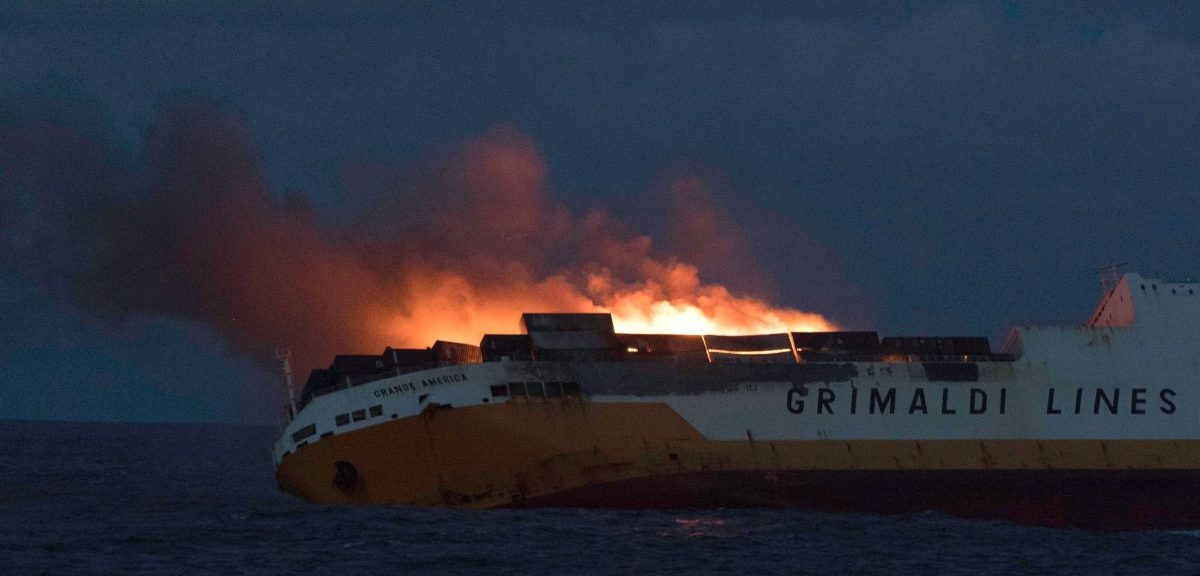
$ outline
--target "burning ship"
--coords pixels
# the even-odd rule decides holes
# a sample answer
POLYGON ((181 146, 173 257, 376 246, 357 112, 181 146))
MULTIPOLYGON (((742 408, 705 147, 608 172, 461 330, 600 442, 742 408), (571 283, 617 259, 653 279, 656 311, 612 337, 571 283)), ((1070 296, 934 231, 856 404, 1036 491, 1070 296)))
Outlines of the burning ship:
POLYGON ((1167 281, 1130 273, 1107 283, 1100 303, 1085 326, 1016 328, 998 353, 981 337, 883 337, 874 332, 791 332, 745 336, 617 333, 610 314, 523 314, 521 334, 487 334, 477 346, 439 341, 427 349, 387 349, 380 355, 338 355, 328 369, 313 371, 273 449, 280 488, 310 502, 362 504, 381 503, 472 508, 537 507, 685 508, 735 506, 796 506, 822 510, 897 513, 933 510, 964 517, 1005 519, 1034 524, 1121 527, 1200 527, 1200 281, 1167 281))

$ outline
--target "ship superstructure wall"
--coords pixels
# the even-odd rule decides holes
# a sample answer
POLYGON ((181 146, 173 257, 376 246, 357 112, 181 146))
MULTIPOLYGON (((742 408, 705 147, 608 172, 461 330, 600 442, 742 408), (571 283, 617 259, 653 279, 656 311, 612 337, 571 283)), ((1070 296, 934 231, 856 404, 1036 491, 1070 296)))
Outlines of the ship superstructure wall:
POLYGON ((460 406, 574 396, 592 403, 668 403, 708 438, 847 439, 927 438, 1196 438, 1197 404, 1195 400, 1200 361, 1200 284, 1151 280, 1130 273, 1109 292, 1088 326, 1018 328, 1006 350, 1014 355, 983 354, 987 343, 975 338, 879 338, 872 332, 789 333, 746 337, 711 337, 612 333, 609 315, 571 315, 565 323, 553 317, 529 318, 523 324, 535 334, 488 336, 481 349, 457 344, 477 357, 410 373, 400 368, 364 379, 340 378, 334 393, 315 398, 289 426, 290 434, 313 424, 312 432, 281 451, 328 433, 341 433, 385 419, 405 417, 437 405, 460 406), (736 363, 710 357, 715 353, 747 356, 736 363), (534 342, 564 348, 535 349, 534 342))
MULTIPOLYGON (((1113 351, 1096 347, 1091 351, 1098 368, 1072 371, 1041 360, 967 363, 873 362, 767 364, 729 364, 663 361, 625 362, 490 362, 450 366, 395 376, 315 398, 288 427, 279 455, 333 434, 343 434, 391 420, 424 414, 433 409, 487 405, 519 410, 522 406, 561 404, 586 418, 590 407, 604 405, 660 405, 679 415, 702 438, 727 441, 852 440, 955 440, 988 439, 1132 440, 1137 439, 1183 440, 1196 438, 1200 401, 1190 369, 1157 369, 1153 376, 1103 368, 1112 365, 1100 360, 1113 351)), ((628 434, 640 434, 637 422, 631 420, 628 434)))
POLYGON ((1089 321, 1089 327, 1114 327, 1153 326, 1162 331, 1166 337, 1183 333, 1197 335, 1196 327, 1200 325, 1200 279, 1170 279, 1164 280, 1147 278, 1135 273, 1129 273, 1124 276, 1106 293, 1089 321))
MULTIPOLYGON (((1183 439, 1196 437, 1195 417, 1200 416, 1200 399, 1188 371, 1165 371, 1150 375, 1101 368, 1072 372, 1047 363, 1018 361, 969 363, 869 362, 751 365, 715 364, 590 362, 586 363, 514 363, 505 367, 509 382, 573 382, 592 403, 666 403, 708 439, 825 440, 1010 438, 1111 439, 1134 438, 1183 439)), ((1112 351, 1095 350, 1094 358, 1103 358, 1112 351)))

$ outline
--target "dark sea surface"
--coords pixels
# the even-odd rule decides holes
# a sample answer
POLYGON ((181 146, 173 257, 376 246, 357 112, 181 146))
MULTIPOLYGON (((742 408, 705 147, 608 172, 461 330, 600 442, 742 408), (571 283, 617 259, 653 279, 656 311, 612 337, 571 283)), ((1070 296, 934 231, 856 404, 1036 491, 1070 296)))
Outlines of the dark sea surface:
POLYGON ((900 516, 838 515, 792 510, 634 511, 542 510, 456 511, 393 507, 327 507, 307 504, 276 490, 270 453, 274 429, 225 426, 0 422, 0 575, 19 574, 628 574, 647 573, 682 574, 1200 574, 1200 531, 1098 532, 1027 527, 995 522, 965 521, 934 514, 900 516))

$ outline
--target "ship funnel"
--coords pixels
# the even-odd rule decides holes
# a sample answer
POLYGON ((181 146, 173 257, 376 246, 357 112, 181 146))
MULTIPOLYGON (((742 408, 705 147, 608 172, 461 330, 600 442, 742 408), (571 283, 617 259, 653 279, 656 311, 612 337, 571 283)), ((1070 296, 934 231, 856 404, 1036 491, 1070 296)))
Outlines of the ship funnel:
POLYGON ((286 349, 276 349, 275 353, 276 358, 279 362, 284 375, 284 381, 288 396, 289 406, 289 421, 296 413, 296 406, 292 375, 290 365, 290 350, 286 349))

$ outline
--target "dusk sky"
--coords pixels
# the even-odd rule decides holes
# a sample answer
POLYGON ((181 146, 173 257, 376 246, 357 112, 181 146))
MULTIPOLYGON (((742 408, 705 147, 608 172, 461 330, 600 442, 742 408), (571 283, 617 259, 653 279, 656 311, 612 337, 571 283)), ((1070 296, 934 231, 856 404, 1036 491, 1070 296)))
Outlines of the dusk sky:
MULTIPOLYGON (((640 246, 657 261, 695 263, 701 280, 779 306, 822 314, 841 327, 893 334, 988 335, 997 349, 1012 325, 1085 322, 1100 294, 1096 268, 1114 261, 1151 276, 1200 276, 1200 7, 1149 8, 1139 3, 906 3, 899 5, 687 4, 687 13, 624 2, 579 11, 551 1, 501 9, 490 3, 427 3, 416 7, 371 1, 300 8, 284 2, 221 3, 215 9, 157 2, 0 3, 0 418, 272 423, 283 394, 267 352, 283 339, 357 344, 376 340, 342 332, 388 300, 387 286, 411 286, 413 271, 427 266, 475 277, 543 279, 613 261, 585 239, 584 227, 615 247, 640 246), (342 317, 349 300, 373 305, 342 317)), ((411 289, 397 300, 416 307, 411 289)))

